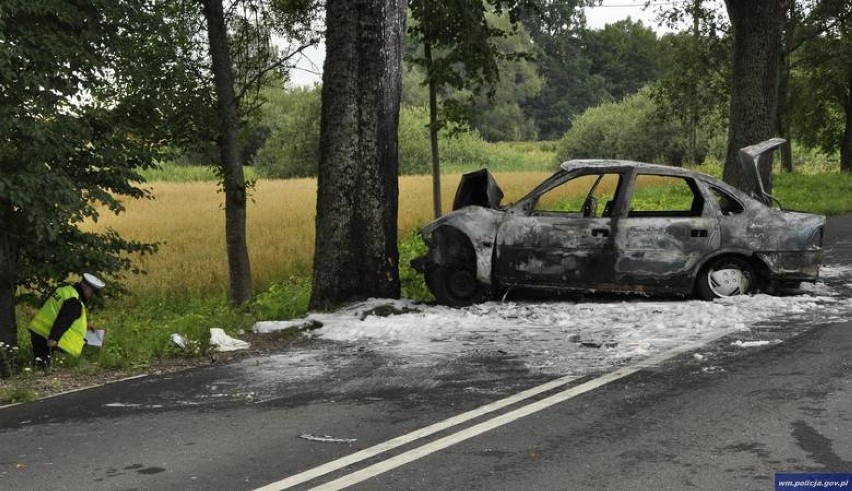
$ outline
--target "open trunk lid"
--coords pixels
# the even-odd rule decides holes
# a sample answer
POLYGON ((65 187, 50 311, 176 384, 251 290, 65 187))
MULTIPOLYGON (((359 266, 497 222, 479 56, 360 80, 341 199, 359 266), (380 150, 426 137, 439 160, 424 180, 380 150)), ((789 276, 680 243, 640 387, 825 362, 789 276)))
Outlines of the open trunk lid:
POLYGON ((773 196, 767 193, 763 182, 760 175, 759 162, 761 158, 764 154, 770 153, 781 146, 787 143, 783 138, 773 138, 768 140, 740 149, 740 161, 746 175, 750 176, 757 185, 758 190, 755 198, 770 206, 776 201, 773 196))

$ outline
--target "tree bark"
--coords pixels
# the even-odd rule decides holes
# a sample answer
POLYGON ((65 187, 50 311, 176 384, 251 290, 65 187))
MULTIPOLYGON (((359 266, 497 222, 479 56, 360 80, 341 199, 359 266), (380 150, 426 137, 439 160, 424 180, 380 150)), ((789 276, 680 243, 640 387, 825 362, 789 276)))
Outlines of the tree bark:
MULTIPOLYGON (((437 102, 437 91, 435 83, 430 76, 428 81, 429 101, 429 114, 430 120, 429 127, 432 163, 433 212, 435 219, 439 218, 442 214, 441 180, 438 139, 437 102)), ((432 65, 431 43, 428 40, 424 42, 424 56, 426 63, 427 73, 431 75, 432 65)))
POLYGON ((845 173, 852 173, 852 70, 849 70, 849 78, 846 90, 845 113, 845 129, 842 143, 841 144, 841 171, 845 173))
POLYGON ((791 126, 790 95, 789 83, 791 78, 791 68, 790 55, 792 48, 793 33, 795 18, 795 1, 790 0, 788 8, 784 9, 783 38, 782 47, 780 51, 777 120, 777 134, 789 142, 781 147, 781 168, 787 172, 793 172, 792 151, 791 126))
POLYGON ((323 73, 320 163, 318 181, 316 239, 310 309, 326 309, 344 302, 372 297, 398 297, 400 292, 397 237, 398 195, 398 127, 401 90, 402 46, 405 32, 406 0, 327 0, 326 56, 323 73))
POLYGON ((689 112, 687 147, 687 163, 691 165, 697 165, 697 154, 696 150, 697 140, 697 132, 699 113, 698 85, 700 81, 698 76, 696 67, 699 62, 700 30, 700 12, 701 0, 694 0, 692 7, 693 27, 691 45, 693 59, 689 69, 691 77, 689 90, 691 97, 689 112))
MULTIPOLYGON (((780 0, 725 0, 734 35, 728 146, 723 178, 726 182, 748 192, 757 190, 757 184, 744 173, 739 160, 738 149, 771 138, 775 131, 778 101, 778 80, 783 12, 780 0)), ((771 192, 771 158, 767 158, 760 164, 760 174, 767 192, 771 192)))
POLYGON ((225 199, 225 231, 230 283, 230 300, 235 305, 243 304, 250 300, 252 292, 250 263, 246 238, 246 215, 247 205, 246 186, 243 171, 238 133, 239 128, 238 103, 235 93, 222 0, 202 0, 204 15, 207 23, 209 45, 219 118, 221 126, 218 141, 222 170, 225 199))
MULTIPOLYGON (((10 346, 17 346, 17 325, 15 307, 15 295, 17 284, 17 274, 18 248, 5 220, 0 227, 0 341, 10 346)), ((0 373, 4 368, 0 363, 0 373)))

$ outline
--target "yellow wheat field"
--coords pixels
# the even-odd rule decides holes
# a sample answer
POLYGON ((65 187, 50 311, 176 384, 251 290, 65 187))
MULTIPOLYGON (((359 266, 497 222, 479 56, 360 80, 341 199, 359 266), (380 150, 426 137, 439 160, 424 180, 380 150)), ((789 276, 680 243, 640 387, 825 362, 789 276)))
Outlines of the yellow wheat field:
MULTIPOLYGON (((150 185, 155 200, 133 200, 125 203, 127 211, 120 215, 103 215, 94 228, 98 230, 113 229, 126 238, 160 243, 159 253, 135 260, 149 274, 129 277, 125 283, 135 295, 172 295, 182 297, 226 293, 228 286, 228 277, 224 233, 224 196, 213 182, 189 183, 154 183, 150 185)), ((273 282, 285 280, 292 276, 306 276, 310 274, 314 247, 316 199, 316 179, 293 179, 289 180, 259 180, 250 196, 247 232, 254 288, 261 289, 273 282)), ((402 238, 432 219, 431 176, 405 176, 400 178, 399 229, 402 238)), ((549 175, 541 172, 513 173, 494 174, 506 194, 505 203, 516 200, 549 175)), ((442 175, 442 198, 444 213, 450 208, 460 175, 442 175)))

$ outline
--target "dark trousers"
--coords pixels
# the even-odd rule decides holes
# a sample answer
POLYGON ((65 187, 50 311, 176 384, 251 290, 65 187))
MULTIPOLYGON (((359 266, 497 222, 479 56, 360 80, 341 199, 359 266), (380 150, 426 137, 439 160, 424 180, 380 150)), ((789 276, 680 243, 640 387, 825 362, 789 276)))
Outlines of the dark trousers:
POLYGON ((45 338, 31 331, 30 330, 33 356, 33 362, 37 364, 39 362, 35 359, 39 359, 43 365, 48 366, 50 362, 52 351, 48 346, 45 338))

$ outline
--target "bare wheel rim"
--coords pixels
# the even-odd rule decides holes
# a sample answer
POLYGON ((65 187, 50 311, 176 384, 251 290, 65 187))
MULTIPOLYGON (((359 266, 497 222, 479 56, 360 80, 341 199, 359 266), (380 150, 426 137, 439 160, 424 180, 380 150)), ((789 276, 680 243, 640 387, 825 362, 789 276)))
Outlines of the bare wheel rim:
POLYGON ((460 269, 452 271, 450 275, 448 285, 450 293, 457 298, 465 299, 475 294, 477 288, 476 279, 470 271, 460 269))
POLYGON ((710 290, 716 295, 720 297, 727 297, 746 294, 750 291, 751 281, 750 275, 745 271, 733 265, 725 265, 717 269, 711 269, 708 275, 708 282, 710 290))

